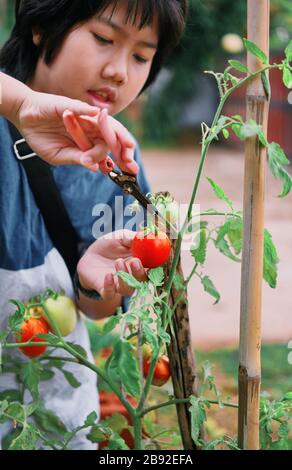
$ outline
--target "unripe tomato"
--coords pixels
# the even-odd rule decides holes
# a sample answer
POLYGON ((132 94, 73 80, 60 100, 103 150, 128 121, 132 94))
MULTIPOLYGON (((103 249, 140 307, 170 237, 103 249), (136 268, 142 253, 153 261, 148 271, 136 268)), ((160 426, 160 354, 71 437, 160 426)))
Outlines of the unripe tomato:
POLYGON ((132 245, 132 253, 133 257, 139 258, 141 261, 144 268, 155 268, 160 266, 167 262, 170 255, 171 249, 171 243, 167 235, 162 231, 158 230, 156 234, 152 232, 145 234, 144 231, 138 232, 133 240, 132 245))
MULTIPOLYGON (((40 338, 36 337, 32 339, 31 338, 39 334, 48 334, 50 330, 49 326, 45 320, 41 317, 37 318, 31 317, 23 322, 20 328, 19 333, 19 337, 15 338, 17 343, 22 343, 31 340, 31 342, 44 342, 44 340, 40 338)), ((20 346, 19 349, 27 356, 32 357, 36 357, 44 353, 47 347, 45 346, 20 346)))
MULTIPOLYGON (((49 313, 56 323, 59 329, 62 336, 66 336, 70 334, 75 328, 77 323, 77 314, 76 307, 74 303, 70 298, 63 295, 59 295, 56 299, 48 298, 44 303, 45 306, 49 313)), ((50 321, 45 312, 42 312, 42 317, 46 320, 53 331, 53 325, 50 324, 50 321)))
MULTIPOLYGON (((142 344, 142 355, 143 359, 149 356, 151 356, 152 352, 152 349, 150 345, 146 343, 142 344)), ((135 352, 137 355, 138 351, 138 336, 136 335, 130 339, 130 343, 132 344, 135 349, 135 352)))
MULTIPOLYGON (((168 357, 164 355, 162 355, 158 360, 158 361, 155 368, 152 383, 152 385, 161 386, 165 384, 168 380, 171 374, 168 357)), ((151 356, 149 356, 144 359, 143 364, 143 372, 145 379, 147 376, 150 368, 151 362, 151 356)))

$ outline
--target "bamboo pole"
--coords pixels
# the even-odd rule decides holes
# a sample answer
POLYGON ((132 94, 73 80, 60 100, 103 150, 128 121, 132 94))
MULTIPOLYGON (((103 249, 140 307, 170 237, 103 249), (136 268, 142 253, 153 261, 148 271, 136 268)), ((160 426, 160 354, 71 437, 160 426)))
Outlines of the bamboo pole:
MULTIPOLYGON (((182 399, 190 397, 192 395, 197 395, 197 375, 196 370, 195 357, 192 345, 191 334, 188 310, 187 293, 182 297, 182 291, 177 289, 173 284, 168 301, 170 307, 176 306, 172 319, 173 335, 170 328, 167 329, 171 337, 171 341, 167 348, 170 364, 174 396, 177 399, 182 399)), ((177 416, 184 450, 196 450, 196 446, 191 436, 191 417, 189 411, 189 403, 176 404, 177 416)), ((168 263, 164 269, 166 278, 168 277, 176 246, 176 240, 171 240, 172 246, 172 251, 168 263)), ((183 282, 184 278, 180 259, 176 269, 183 282)), ((203 429, 201 429, 200 437, 203 437, 203 429)), ((169 192, 161 194, 166 195, 170 196, 169 192)), ((169 236, 169 228, 167 230, 169 236)))
MULTIPOLYGON (((264 233, 264 199, 266 151, 260 144, 257 136, 246 139, 245 152, 245 165, 243 215, 244 224, 243 233, 243 244, 241 282, 240 340, 239 369, 238 379, 239 394, 238 437, 240 448, 259 450, 259 407, 261 372, 260 350, 261 346, 261 314, 263 259, 264 233)), ((257 44, 268 56, 269 46, 269 0, 247 0, 248 16, 247 20, 248 32, 248 39, 257 44)), ((267 132, 269 101, 264 90, 260 75, 248 83, 246 98, 247 110, 247 120, 251 118, 263 126, 263 131, 267 132)), ((252 72, 260 69, 264 65, 253 55, 248 52, 247 59, 248 68, 252 72)))

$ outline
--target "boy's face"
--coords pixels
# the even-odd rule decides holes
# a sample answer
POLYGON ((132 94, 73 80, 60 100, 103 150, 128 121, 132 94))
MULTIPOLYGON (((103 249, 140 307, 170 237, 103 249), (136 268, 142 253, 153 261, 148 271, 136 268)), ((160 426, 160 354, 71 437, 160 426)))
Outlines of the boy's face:
MULTIPOLYGON (((48 67, 43 60, 39 59, 34 77, 29 84, 32 88, 38 91, 67 96, 74 99, 78 99, 99 107, 108 109, 109 114, 113 115, 123 110, 136 98, 143 87, 148 77, 158 42, 158 28, 155 21, 152 26, 146 26, 141 30, 130 24, 125 24, 126 12, 124 8, 119 6, 110 18, 111 9, 105 10, 100 16, 92 18, 85 23, 76 26, 67 36, 52 63, 48 67)), ((33 36, 34 43, 38 44, 40 37, 36 32, 33 36)))

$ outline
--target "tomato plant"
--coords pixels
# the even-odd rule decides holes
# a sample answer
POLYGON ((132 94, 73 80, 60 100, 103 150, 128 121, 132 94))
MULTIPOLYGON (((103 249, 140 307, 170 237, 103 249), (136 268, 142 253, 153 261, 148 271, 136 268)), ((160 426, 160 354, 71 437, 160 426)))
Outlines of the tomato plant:
MULTIPOLYGON (((165 384, 168 380, 171 374, 168 357, 164 355, 160 356, 155 367, 152 381, 152 385, 159 386, 159 387, 165 384)), ((144 358, 143 365, 143 373, 145 378, 147 378, 149 372, 151 361, 151 356, 147 356, 144 358)))
POLYGON ((140 259, 142 264, 145 268, 155 268, 161 266, 166 263, 170 255, 171 249, 171 243, 166 233, 158 229, 156 233, 152 232, 146 232, 142 231, 138 232, 132 243, 132 255, 140 259))
MULTIPOLYGON (((48 334, 50 329, 48 323, 41 317, 31 317, 23 322, 17 335, 16 342, 22 343, 30 341, 35 343, 44 341, 36 335, 43 334, 48 334)), ((38 356, 44 353, 47 347, 45 346, 20 346, 19 349, 26 355, 33 358, 38 356)))

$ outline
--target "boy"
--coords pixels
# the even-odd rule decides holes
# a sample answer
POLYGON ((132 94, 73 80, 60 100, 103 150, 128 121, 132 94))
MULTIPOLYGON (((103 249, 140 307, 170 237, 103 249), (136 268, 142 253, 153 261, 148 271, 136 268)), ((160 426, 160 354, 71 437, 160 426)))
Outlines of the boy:
MULTIPOLYGON (((16 2, 16 22, 10 38, 4 46, 0 55, 0 67, 7 74, 23 82, 36 92, 64 95, 107 111, 112 116, 123 110, 144 90, 153 82, 167 55, 179 40, 183 30, 186 13, 186 0, 143 0, 129 1, 107 0, 61 0, 57 2, 53 0, 16 2)), ((13 156, 6 120, 0 118, 0 173, 1 177, 0 194, 1 219, 0 224, 0 312, 0 330, 4 329, 11 308, 7 302, 11 298, 27 299, 47 287, 57 290, 63 288, 68 296, 74 297, 70 276, 63 259, 53 245, 48 235, 41 215, 32 196, 23 167, 13 156)), ((113 276, 115 270, 130 272, 138 279, 145 279, 145 272, 139 260, 131 257, 130 247, 134 232, 120 232, 120 240, 106 237, 94 241, 92 233, 92 208, 98 201, 110 206, 114 215, 114 209, 115 197, 121 194, 108 179, 99 173, 95 174, 82 167, 58 166, 53 169, 54 178, 73 226, 82 245, 90 247, 81 259, 77 268, 81 289, 78 304, 80 310, 94 318, 101 318, 112 314, 121 303, 122 296, 132 294, 127 285, 113 276), (101 294, 101 300, 95 300, 85 294, 84 287, 87 291, 94 290, 101 294)), ((84 422, 85 417, 94 409, 98 409, 95 376, 85 368, 72 365, 67 369, 77 373, 81 386, 76 389, 70 388, 57 372, 48 389, 47 383, 42 383, 40 393, 45 406, 55 412, 64 422, 69 429, 73 429, 84 422)), ((121 160, 134 174, 139 164, 139 185, 146 194, 149 190, 137 148, 135 154, 136 163, 131 160, 131 153, 121 154, 121 160)), ((84 323, 80 318, 77 327, 68 339, 81 345, 89 352, 89 342, 84 323)), ((72 444, 73 449, 90 449, 94 447, 85 438, 86 431, 78 433, 72 444)), ((0 387, 7 389, 17 387, 13 377, 1 378, 0 387)), ((115 230, 124 228, 125 220, 115 224, 115 230)), ((88 162, 90 168, 95 163, 94 159, 88 162)), ((124 205, 132 200, 124 197, 124 205)), ((19 351, 13 353, 23 360, 19 351)))

